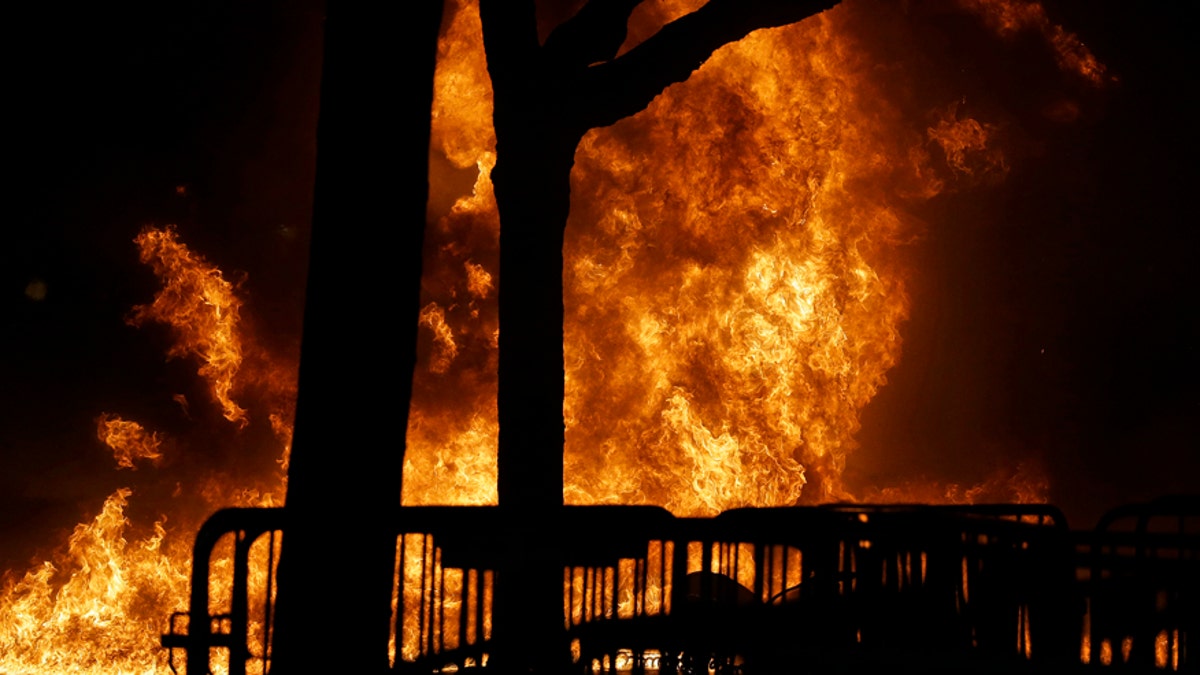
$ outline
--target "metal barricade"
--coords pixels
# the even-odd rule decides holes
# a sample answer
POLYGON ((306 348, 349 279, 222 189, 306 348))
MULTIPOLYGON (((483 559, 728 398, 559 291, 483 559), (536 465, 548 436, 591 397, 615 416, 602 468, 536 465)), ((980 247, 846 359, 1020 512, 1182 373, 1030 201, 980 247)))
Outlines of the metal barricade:
MULTIPOLYGON (((737 509, 710 519, 676 518, 656 507, 563 507, 563 528, 547 533, 562 560, 562 598, 562 633, 547 637, 547 649, 561 650, 572 672, 747 673, 847 673, 909 666, 994 672, 1058 672, 1099 667, 1180 671, 1195 666, 1187 651, 1188 638, 1197 634, 1200 539, 1196 526, 1199 499, 1176 499, 1117 509, 1093 532, 1071 532, 1058 509, 1039 505, 932 506, 872 505, 737 509)), ((495 647, 493 605, 505 548, 503 523, 496 507, 404 507, 390 526, 396 539, 391 649, 393 672, 433 673, 485 668, 495 647)), ((234 509, 215 514, 197 536, 190 608, 173 616, 163 644, 177 673, 177 650, 186 652, 189 675, 225 670, 234 675, 270 673, 276 564, 286 517, 281 509, 234 509)))

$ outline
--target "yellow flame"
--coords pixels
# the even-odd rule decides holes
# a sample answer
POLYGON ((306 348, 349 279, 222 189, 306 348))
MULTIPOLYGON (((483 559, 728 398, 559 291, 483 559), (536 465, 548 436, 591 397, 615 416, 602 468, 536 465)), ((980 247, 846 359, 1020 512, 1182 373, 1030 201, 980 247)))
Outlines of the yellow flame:
MULTIPOLYGON (((845 486, 841 475, 855 444, 860 415, 900 356, 901 326, 908 314, 906 247, 923 233, 911 211, 940 193, 1005 178, 1004 129, 954 95, 922 103, 909 100, 904 78, 928 77, 919 58, 880 69, 875 44, 881 20, 872 8, 848 2, 811 20, 780 29, 761 31, 720 50, 686 82, 669 88, 641 114, 587 134, 576 153, 564 267, 566 401, 565 501, 569 503, 655 503, 682 515, 712 514, 735 506, 796 504, 879 495, 879 486, 845 486)), ((433 152, 465 176, 473 170, 474 189, 429 227, 435 258, 426 262, 422 320, 428 347, 414 382, 403 503, 495 503, 495 402, 497 245, 499 224, 490 178, 495 150, 490 93, 475 2, 454 0, 439 48, 433 122, 433 152)), ((1050 42, 1075 39, 1046 18, 1041 6, 1022 1, 962 0, 1001 36, 1036 28, 1050 42)), ((697 3, 644 2, 631 21, 626 50, 697 3)), ((919 490, 921 501, 977 502, 1001 491, 991 479, 977 486, 942 485, 919 490)), ((1005 483, 1017 501, 1044 501, 1045 479, 1028 472, 1005 483)), ((1082 65, 1091 52, 1065 45, 1060 60, 1084 78, 1104 67, 1082 65)), ((436 195, 451 189, 442 180, 431 188, 436 195)))
POLYGON ((76 526, 63 553, 20 576, 6 576, 0 598, 0 672, 16 674, 82 672, 109 673, 149 673, 163 670, 166 655, 158 645, 158 635, 163 627, 167 609, 186 596, 189 577, 187 544, 169 552, 163 543, 166 536, 163 519, 155 523, 150 533, 130 539, 131 526, 124 513, 131 490, 121 489, 110 495, 93 521, 76 526))
POLYGON ((908 314, 908 300, 896 250, 916 235, 901 208, 942 190, 943 180, 933 178, 924 135, 881 102, 869 63, 855 57, 854 15, 836 10, 788 28, 759 32, 720 50, 685 83, 668 88, 645 112, 583 138, 572 177, 573 203, 565 253, 567 376, 567 500, 574 503, 641 502, 663 504, 677 514, 708 515, 737 506, 821 502, 848 496, 840 476, 859 424, 858 413, 885 381, 884 373, 899 359, 899 324, 908 314))

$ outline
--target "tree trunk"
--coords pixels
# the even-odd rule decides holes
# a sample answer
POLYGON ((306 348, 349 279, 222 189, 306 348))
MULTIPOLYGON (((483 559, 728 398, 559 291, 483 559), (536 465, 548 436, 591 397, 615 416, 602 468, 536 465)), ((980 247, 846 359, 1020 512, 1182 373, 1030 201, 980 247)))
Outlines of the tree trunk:
POLYGON ((562 412, 564 389, 562 277, 563 232, 569 211, 569 176, 578 137, 566 132, 549 82, 540 69, 534 3, 530 0, 481 1, 489 73, 493 81, 497 161, 492 176, 500 218, 498 417, 499 421, 498 494, 508 545, 496 587, 495 663, 503 671, 562 672, 569 663, 565 646, 561 590, 562 561, 553 546, 562 503, 564 428, 562 412))
MULTIPOLYGON (((505 670, 516 664, 540 672, 561 672, 569 663, 564 639, 561 578, 564 563, 554 547, 562 504, 564 428, 562 409, 564 393, 562 275, 563 226, 569 205, 568 179, 574 150, 534 142, 501 154, 493 174, 497 201, 504 218, 500 238, 500 315, 498 399, 499 425, 498 493, 500 507, 508 527, 510 548, 496 593, 498 662, 505 670)), ((520 138, 524 133, 511 133, 508 138, 520 138)))
POLYGON ((442 0, 385 4, 330 1, 326 21, 313 227, 296 420, 287 499, 287 526, 281 559, 272 673, 382 673, 387 671, 391 588, 397 542, 389 528, 399 505, 405 436, 416 351, 433 74, 442 0))
POLYGON ((481 0, 485 47, 493 86, 497 160, 493 180, 500 215, 499 342, 498 404, 499 420, 499 506, 504 514, 510 547, 496 587, 497 664, 505 671, 562 672, 568 667, 561 585, 563 559, 554 549, 556 517, 562 508, 564 430, 563 295, 563 237, 570 208, 570 174, 577 144, 588 129, 608 125, 641 110, 668 85, 685 80, 716 49, 756 29, 794 22, 831 6, 835 0, 711 0, 705 7, 665 27, 659 34, 620 58, 614 58, 625 36, 626 21, 639 0, 593 0, 539 44, 534 0, 481 0))
MULTIPOLYGON (((327 21, 314 228, 296 430, 287 507, 289 521, 281 571, 273 673, 386 671, 395 538, 377 524, 393 517, 399 503, 404 441, 415 355, 433 67, 442 2, 342 5, 332 0, 327 21), (377 451, 380 433, 392 434, 392 445, 377 451), (380 380, 390 396, 374 397, 380 380), (389 330, 396 315, 405 330, 389 330)), ((643 108, 667 85, 684 80, 716 48, 760 27, 788 24, 830 6, 835 0, 713 0, 624 56, 613 59, 635 0, 595 0, 539 46, 534 0, 481 0, 489 72, 493 81, 498 162, 493 177, 500 212, 499 495, 511 542, 496 588, 495 665, 507 671, 561 672, 566 666, 561 582, 562 562, 553 547, 562 499, 563 406, 562 242, 569 209, 569 178, 576 144, 587 129, 610 124, 643 108)))

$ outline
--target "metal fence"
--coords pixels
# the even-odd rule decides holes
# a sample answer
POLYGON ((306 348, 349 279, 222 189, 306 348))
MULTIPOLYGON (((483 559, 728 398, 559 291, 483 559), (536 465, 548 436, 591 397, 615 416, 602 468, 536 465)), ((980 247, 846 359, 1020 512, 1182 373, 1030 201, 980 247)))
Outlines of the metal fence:
MULTIPOLYGON (((732 510, 712 519, 676 518, 656 507, 564 507, 566 530, 553 536, 562 556, 562 633, 548 638, 570 656, 572 672, 767 673, 935 672, 1196 671, 1198 659, 1189 657, 1188 640, 1200 634, 1200 498, 1174 498, 1116 509, 1093 531, 1071 531, 1057 508, 1039 505, 986 505, 982 506, 850 505, 732 510)), ((489 507, 406 507, 397 512, 391 667, 396 672, 452 672, 485 667, 493 649, 493 600, 500 578, 496 572, 497 513, 489 507)), ((174 615, 162 645, 170 650, 173 670, 195 675, 219 670, 236 675, 270 673, 274 579, 284 515, 277 509, 234 509, 215 514, 198 534, 190 609, 174 615)))

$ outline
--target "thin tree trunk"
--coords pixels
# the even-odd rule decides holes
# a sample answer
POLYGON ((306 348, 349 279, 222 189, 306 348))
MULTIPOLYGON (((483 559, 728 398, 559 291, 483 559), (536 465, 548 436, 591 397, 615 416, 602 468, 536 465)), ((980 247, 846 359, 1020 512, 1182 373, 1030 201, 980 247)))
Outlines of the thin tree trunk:
POLYGON ((313 228, 296 421, 286 509, 288 520, 281 563, 272 673, 382 673, 387 671, 391 589, 396 542, 389 529, 400 500, 405 435, 415 360, 423 236, 428 189, 427 170, 432 85, 442 0, 383 4, 330 0, 326 22, 313 228))
POLYGON ((564 393, 562 275, 563 228, 543 228, 544 224, 565 221, 568 204, 566 183, 569 176, 571 153, 557 153, 535 144, 536 152, 510 152, 498 161, 494 175, 497 202, 505 217, 500 254, 500 314, 498 403, 500 440, 498 483, 499 503, 509 531, 511 548, 497 590, 498 661, 504 669, 517 662, 538 672, 561 672, 569 664, 563 632, 561 575, 564 563, 555 548, 562 506, 564 427, 562 411, 564 393))
POLYGON ((562 411, 564 395, 562 268, 563 229, 569 212, 569 176, 579 136, 568 133, 558 113, 553 84, 541 70, 534 3, 529 0, 481 3, 485 44, 494 94, 497 163, 492 175, 501 222, 500 236, 498 409, 499 425, 498 485, 499 505, 504 518, 508 548, 496 587, 495 662, 505 672, 561 673, 569 664, 563 633, 561 577, 563 562, 554 547, 562 507, 564 427, 562 411))
POLYGON ((562 504, 564 439, 563 238, 570 207, 570 174, 578 141, 588 129, 612 124, 641 110, 669 84, 683 81, 720 46, 739 39, 755 29, 792 23, 829 7, 836 0, 711 0, 705 7, 665 27, 660 33, 620 58, 613 58, 624 39, 626 21, 639 0, 592 0, 539 45, 534 0, 481 0, 485 47, 493 86, 497 157, 493 178, 500 215, 499 340, 498 406, 499 418, 499 506, 504 514, 510 546, 497 588, 496 611, 497 664, 508 672, 562 673, 569 666, 562 600, 562 560, 554 545, 562 504))

